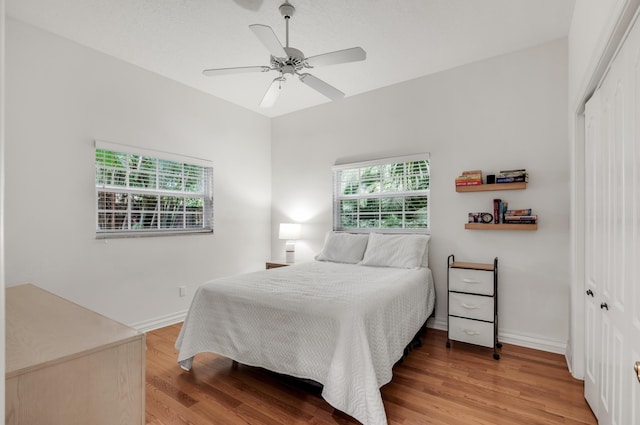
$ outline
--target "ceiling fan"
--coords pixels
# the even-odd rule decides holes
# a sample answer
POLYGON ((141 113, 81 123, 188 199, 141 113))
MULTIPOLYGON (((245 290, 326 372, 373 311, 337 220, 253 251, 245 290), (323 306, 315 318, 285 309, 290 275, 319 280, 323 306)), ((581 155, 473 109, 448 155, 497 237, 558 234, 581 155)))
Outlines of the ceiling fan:
POLYGON ((303 71, 307 68, 366 60, 366 53, 361 47, 357 47, 326 53, 309 57, 305 57, 302 51, 289 46, 289 21, 295 12, 295 7, 286 0, 278 8, 285 20, 286 26, 286 47, 283 47, 271 27, 264 25, 256 24, 248 26, 271 54, 270 66, 255 66, 209 69, 203 71, 204 76, 215 76, 229 74, 276 71, 280 74, 274 79, 264 95, 260 104, 261 107, 271 107, 275 102, 283 85, 289 77, 296 75, 301 82, 332 100, 337 100, 343 98, 345 94, 331 85, 308 73, 303 71))

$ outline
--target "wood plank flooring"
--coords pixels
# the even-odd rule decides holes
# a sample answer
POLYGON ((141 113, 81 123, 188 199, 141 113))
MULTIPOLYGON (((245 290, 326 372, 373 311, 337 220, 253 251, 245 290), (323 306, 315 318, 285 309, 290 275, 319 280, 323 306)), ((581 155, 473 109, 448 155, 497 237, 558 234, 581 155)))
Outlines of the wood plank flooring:
MULTIPOLYGON (((381 389, 389 425, 553 425, 557 424, 596 425, 596 421, 583 397, 583 383, 571 377, 563 356, 506 344, 501 348, 501 360, 492 359, 492 350, 455 342, 450 350, 445 347, 446 332, 430 329, 423 335, 424 345, 414 349, 404 361, 394 367, 394 379, 381 389)), ((174 347, 181 323, 147 333, 146 425, 226 425, 359 424, 356 420, 334 409, 321 398, 319 389, 309 384, 260 369, 243 365, 234 367, 232 360, 213 354, 196 355, 192 371, 186 373, 176 364, 177 352, 174 347)))

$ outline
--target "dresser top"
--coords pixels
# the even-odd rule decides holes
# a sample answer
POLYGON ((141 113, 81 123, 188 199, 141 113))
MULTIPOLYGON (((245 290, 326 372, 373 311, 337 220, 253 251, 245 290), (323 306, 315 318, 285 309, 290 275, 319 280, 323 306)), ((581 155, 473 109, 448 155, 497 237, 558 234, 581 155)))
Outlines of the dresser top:
POLYGON ((468 269, 479 270, 494 271, 494 264, 484 263, 457 262, 453 261, 455 262, 450 263, 449 267, 454 268, 468 269))
POLYGON ((119 344, 127 340, 144 337, 142 333, 30 284, 26 284, 6 288, 6 378, 78 356, 119 344))

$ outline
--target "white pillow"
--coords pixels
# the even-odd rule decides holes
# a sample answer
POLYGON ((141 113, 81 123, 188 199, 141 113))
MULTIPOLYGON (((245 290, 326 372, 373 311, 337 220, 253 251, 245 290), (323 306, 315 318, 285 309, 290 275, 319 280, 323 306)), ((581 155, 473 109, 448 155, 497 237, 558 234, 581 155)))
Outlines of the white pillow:
POLYGON ((406 268, 420 268, 423 264, 428 243, 429 235, 392 235, 371 233, 363 259, 360 263, 361 265, 406 268))
POLYGON ((320 261, 328 261, 344 263, 355 264, 362 260, 369 238, 367 234, 355 234, 329 231, 326 236, 324 245, 321 253, 314 258, 320 261))
POLYGON ((428 263, 428 259, 429 245, 430 235, 423 235, 427 237, 427 242, 425 246, 425 251, 423 257, 421 266, 427 268, 429 267, 428 263))

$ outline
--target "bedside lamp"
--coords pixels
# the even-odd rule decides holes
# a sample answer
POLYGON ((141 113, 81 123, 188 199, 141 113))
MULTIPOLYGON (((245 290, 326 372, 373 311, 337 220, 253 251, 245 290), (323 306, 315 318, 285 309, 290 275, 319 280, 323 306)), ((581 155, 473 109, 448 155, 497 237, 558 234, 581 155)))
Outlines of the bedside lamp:
POLYGON ((294 263, 295 259, 295 240, 300 238, 301 225, 293 223, 281 223, 279 230, 279 239, 286 240, 285 251, 285 259, 286 263, 294 263))

